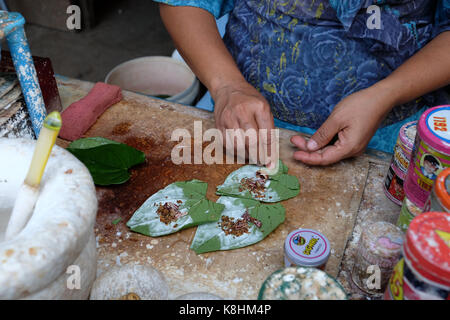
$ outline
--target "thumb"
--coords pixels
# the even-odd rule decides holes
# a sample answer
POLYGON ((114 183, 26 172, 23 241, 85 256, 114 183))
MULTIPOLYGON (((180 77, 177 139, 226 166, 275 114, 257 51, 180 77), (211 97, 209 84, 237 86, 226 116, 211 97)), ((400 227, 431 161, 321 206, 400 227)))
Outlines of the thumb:
POLYGON ((310 151, 316 151, 326 146, 334 137, 338 133, 339 129, 339 123, 330 117, 326 120, 318 130, 312 136, 307 143, 307 149, 310 151))

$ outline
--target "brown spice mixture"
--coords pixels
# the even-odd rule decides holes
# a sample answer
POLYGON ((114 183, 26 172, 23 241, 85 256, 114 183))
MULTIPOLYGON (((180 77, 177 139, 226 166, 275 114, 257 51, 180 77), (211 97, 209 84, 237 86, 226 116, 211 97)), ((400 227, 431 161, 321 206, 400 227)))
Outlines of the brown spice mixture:
POLYGON ((169 202, 167 202, 163 204, 159 204, 159 206, 157 210, 157 214, 159 215, 160 219, 160 221, 167 225, 174 221, 178 220, 181 217, 187 214, 188 213, 183 213, 179 210, 179 206, 176 204, 169 202))
POLYGON ((220 224, 219 224, 226 235, 229 235, 240 236, 245 233, 248 233, 249 226, 247 222, 243 219, 239 219, 235 221, 233 217, 223 216, 222 216, 220 224))
POLYGON ((264 197, 264 193, 266 192, 265 184, 268 178, 267 176, 263 174, 259 171, 257 171, 256 174, 256 178, 242 178, 240 182, 241 186, 240 184, 239 191, 241 192, 245 190, 248 190, 251 194, 257 198, 261 198, 264 197))

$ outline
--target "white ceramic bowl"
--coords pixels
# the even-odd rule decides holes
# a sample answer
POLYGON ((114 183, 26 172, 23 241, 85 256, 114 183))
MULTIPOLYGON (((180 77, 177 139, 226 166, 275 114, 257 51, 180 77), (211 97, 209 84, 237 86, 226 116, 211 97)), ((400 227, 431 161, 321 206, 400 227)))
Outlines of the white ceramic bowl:
POLYGON ((29 167, 36 141, 27 139, 12 139, 0 138, 0 299, 87 299, 92 285, 95 279, 97 259, 94 226, 97 209, 97 202, 95 188, 91 175, 85 166, 65 149, 55 146, 52 151, 43 176, 38 197, 33 214, 24 229, 9 241, 2 241, 15 199, 29 167), (78 272, 74 268, 80 268, 80 288, 70 287, 67 283, 78 285, 68 277, 78 272))
POLYGON ((105 80, 106 83, 120 86, 122 89, 131 91, 154 97, 169 96, 166 100, 187 105, 191 105, 194 101, 199 91, 199 82, 194 74, 186 63, 170 57, 160 56, 150 56, 133 59, 125 62, 117 66, 108 73, 105 80))

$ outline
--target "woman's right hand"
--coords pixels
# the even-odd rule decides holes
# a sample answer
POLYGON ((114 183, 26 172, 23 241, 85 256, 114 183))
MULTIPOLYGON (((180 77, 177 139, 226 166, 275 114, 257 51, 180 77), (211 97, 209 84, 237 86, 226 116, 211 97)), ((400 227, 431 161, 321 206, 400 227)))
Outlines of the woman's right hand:
MULTIPOLYGON (((274 127, 273 119, 268 102, 257 90, 246 81, 224 43, 218 31, 214 16, 209 12, 201 8, 186 6, 172 6, 160 3, 160 11, 162 19, 180 53, 202 83, 208 88, 215 102, 215 113, 216 127, 222 131, 226 140, 226 129, 241 129, 245 131, 252 128, 258 133, 260 129, 267 129, 268 135, 260 139, 266 150, 271 150, 271 131, 274 127)), ((271 161, 267 159, 256 159, 261 164, 266 164, 271 161)))
MULTIPOLYGON (((211 93, 215 103, 214 115, 217 128, 222 131, 225 141, 230 138, 226 131, 228 129, 243 129, 244 132, 250 129, 254 129, 258 138, 262 138, 260 142, 266 150, 264 154, 270 154, 271 146, 271 129, 274 129, 274 122, 270 107, 267 101, 255 88, 245 81, 237 81, 222 86, 211 93), (260 135, 260 129, 267 129, 267 135, 260 135)), ((271 161, 266 158, 260 158, 258 155, 258 159, 250 159, 261 164, 267 164, 271 161)), ((255 146, 249 145, 248 139, 239 142, 245 143, 246 150, 255 146)), ((235 147, 238 145, 237 137, 233 143, 235 147)), ((260 144, 255 145, 260 147, 260 144)))

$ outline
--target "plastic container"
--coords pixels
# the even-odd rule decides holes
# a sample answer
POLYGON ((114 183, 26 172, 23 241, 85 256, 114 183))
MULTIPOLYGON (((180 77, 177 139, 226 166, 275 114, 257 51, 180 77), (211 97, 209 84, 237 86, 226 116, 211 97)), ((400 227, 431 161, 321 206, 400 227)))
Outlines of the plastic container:
POLYGON ((450 212, 450 167, 441 172, 435 182, 431 193, 425 205, 424 211, 428 212, 430 211, 445 212, 450 212))
POLYGON ((284 244, 285 262, 286 267, 294 266, 315 267, 323 270, 329 257, 331 248, 329 241, 323 234, 315 230, 309 229, 299 229, 291 232, 287 237, 284 244))
POLYGON ((413 219, 408 229, 402 251, 403 257, 395 267, 385 292, 384 296, 384 300, 446 300, 450 299, 450 214, 443 212, 426 212, 413 219))
POLYGON ((105 83, 117 85, 124 89, 149 96, 161 98, 169 101, 187 105, 192 105, 199 92, 200 85, 198 80, 186 63, 170 57, 158 56, 151 56, 147 57, 142 57, 127 61, 117 66, 110 71, 106 77, 105 83))
POLYGON ((417 125, 417 133, 408 172, 404 183, 405 195, 411 202, 421 209, 423 208, 432 188, 434 181, 442 170, 450 166, 450 105, 432 107, 424 112, 420 118, 417 125))
POLYGON ((390 166, 385 180, 384 189, 386 195, 390 200, 399 205, 401 205, 405 195, 403 188, 404 180, 406 176, 408 169, 415 138, 417 121, 407 123, 401 127, 390 166))
POLYGON ((403 241, 403 232, 396 226, 388 222, 380 221, 370 224, 367 228, 362 231, 355 257, 355 263, 352 269, 351 279, 359 289, 369 294, 375 295, 383 293, 393 269, 400 258, 403 241), (374 268, 378 268, 380 277, 379 281, 373 281, 373 275, 378 271, 374 268))
POLYGON ((263 283, 258 296, 258 300, 344 300, 348 299, 346 293, 338 281, 323 271, 316 268, 298 267, 291 267, 278 270, 270 275, 263 283))

